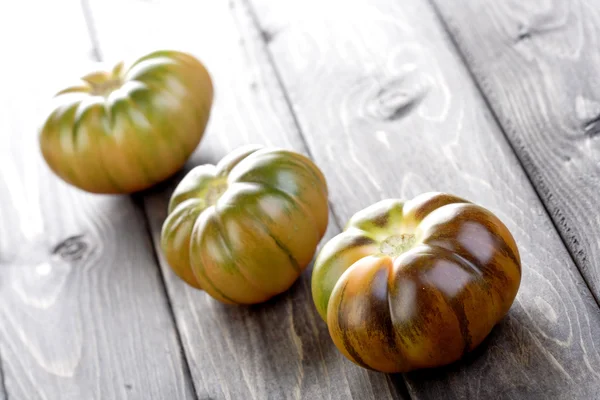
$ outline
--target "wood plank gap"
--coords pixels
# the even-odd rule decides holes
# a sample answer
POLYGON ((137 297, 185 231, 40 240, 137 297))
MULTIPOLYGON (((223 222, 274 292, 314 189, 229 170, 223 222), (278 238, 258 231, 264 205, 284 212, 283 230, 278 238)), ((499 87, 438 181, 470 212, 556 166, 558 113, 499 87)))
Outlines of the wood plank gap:
POLYGON ((520 166, 531 185, 541 204, 564 246, 569 256, 577 267, 579 273, 588 290, 591 294, 600 309, 600 299, 587 278, 582 272, 583 267, 574 253, 552 215, 545 199, 541 194, 530 173, 525 166, 520 154, 517 151, 498 115, 481 86, 479 81, 467 59, 463 51, 448 25, 440 10, 433 0, 426 0, 432 8, 441 25, 448 36, 456 53, 464 65, 468 73, 494 120, 494 122, 502 133, 516 157, 520 166))
POLYGON ((3 371, 4 365, 4 361, 2 356, 2 352, 0 350, 0 400, 8 400, 8 393, 6 389, 5 379, 3 371))
POLYGON ((68 186, 51 173, 41 157, 35 137, 36 123, 31 116, 40 114, 44 106, 63 83, 74 82, 86 69, 97 67, 91 58, 100 59, 99 46, 96 52, 90 40, 90 21, 85 2, 71 2, 39 8, 39 2, 31 1, 0 10, 0 27, 12 29, 15 35, 24 39, 7 48, 22 61, 9 68, 0 81, 6 96, 0 96, 0 102, 8 118, 0 118, 1 130, 7 133, 0 144, 3 166, 0 178, 0 191, 7 231, 0 234, 0 345, 1 351, 0 398, 54 399, 111 398, 194 398, 189 378, 182 369, 181 346, 177 344, 177 329, 170 315, 168 298, 162 298, 159 267, 150 254, 153 247, 141 225, 146 223, 130 197, 93 195, 68 186), (33 27, 49 34, 26 39, 33 27), (48 12, 57 14, 57 20, 47 18, 48 12), (29 19, 32 5, 38 13, 29 19), (30 85, 18 84, 26 77, 30 85))
MULTIPOLYGON (((170 293, 167 287, 164 275, 160 263, 156 247, 153 241, 152 232, 147 211, 143 203, 143 199, 139 197, 139 193, 131 196, 134 206, 140 210, 143 217, 145 231, 152 250, 152 256, 156 267, 159 271, 159 279, 162 290, 165 297, 170 319, 175 329, 177 342, 182 359, 182 367, 184 376, 187 382, 191 386, 195 399, 199 399, 199 395, 193 380, 191 373, 188 356, 184 348, 179 325, 175 315, 170 293)), ((89 38, 93 48, 93 54, 96 61, 100 62, 104 61, 101 46, 98 37, 94 17, 88 0, 81 0, 83 14, 88 31, 89 38)))
MULTIPOLYGON (((268 46, 269 35, 261 34, 261 40, 262 48, 270 65, 274 72, 275 79, 282 93, 286 104, 292 117, 295 128, 301 140, 305 147, 307 154, 314 160, 313 154, 310 146, 300 125, 288 94, 283 82, 279 69, 274 61, 273 56, 268 46)), ((412 399, 406 381, 405 375, 401 374, 402 379, 393 381, 391 375, 387 375, 386 380, 390 383, 403 399, 412 399)), ((249 17, 249 19, 257 30, 262 31, 259 22, 257 14, 248 0, 240 0, 249 17)), ((329 202, 331 214, 334 218, 334 222, 336 227, 336 231, 341 231, 345 225, 339 214, 336 213, 334 203, 330 200, 329 202)))
MULTIPOLYGON (((141 0, 113 1, 90 1, 104 57, 116 61, 160 46, 188 51, 206 63, 213 76, 217 96, 205 138, 180 175, 144 193, 143 198, 164 276, 179 325, 183 345, 190 362, 190 369, 199 398, 296 398, 332 400, 351 398, 394 399, 399 397, 383 376, 357 367, 337 352, 312 303, 309 286, 310 275, 308 270, 288 292, 269 302, 249 307, 227 307, 186 284, 171 271, 160 250, 160 230, 166 216, 168 198, 173 187, 187 170, 199 164, 216 163, 224 155, 239 145, 254 143, 306 151, 295 128, 256 31, 243 8, 227 2, 199 2, 191 0, 146 2, 141 0), (132 17, 138 21, 135 32, 126 34, 132 17), (164 21, 177 21, 171 25, 164 21)), ((336 233, 333 215, 327 237, 336 233)))
POLYGON ((247 0, 252 4, 269 47, 306 138, 331 182, 333 200, 341 217, 348 218, 359 208, 385 197, 405 197, 431 190, 448 191, 479 202, 498 214, 507 224, 522 249, 524 272, 523 286, 511 312, 494 330, 486 344, 460 362, 445 368, 406 374, 407 385, 413 398, 548 397, 589 398, 596 388, 581 382, 589 382, 598 361, 593 339, 600 328, 597 304, 585 287, 554 229, 512 150, 487 107, 430 6, 419 0, 411 0, 399 4, 395 0, 309 1, 300 4, 291 0, 247 0))
POLYGON ((89 0, 81 0, 82 11, 87 29, 89 38, 92 46, 92 53, 94 60, 99 62, 103 61, 101 49, 98 38, 97 31, 94 21, 89 3, 89 0))
MULTIPOLYGON (((279 70, 274 62, 273 57, 268 47, 268 41, 272 38, 261 30, 256 13, 249 2, 246 0, 241 0, 242 5, 247 14, 249 20, 253 25, 255 29, 261 32, 260 38, 261 46, 263 52, 274 73, 275 80, 281 91, 284 102, 289 112, 295 129, 308 156, 314 160, 313 154, 311 149, 300 126, 299 122, 295 113, 290 99, 286 89, 285 89, 279 70)), ((334 218, 337 230, 341 230, 345 225, 343 221, 335 211, 335 205, 330 201, 328 201, 331 213, 334 218)))
POLYGON ((201 400, 195 384, 192 377, 188 356, 188 355, 184 348, 179 324, 175 315, 170 293, 167 287, 163 271, 160 267, 160 261, 157 252, 157 248, 154 244, 149 218, 143 199, 134 194, 132 198, 135 207, 141 210, 143 216, 144 224, 152 250, 152 255, 156 265, 159 270, 159 274, 161 286, 166 299, 170 317, 176 332, 176 338, 182 358, 182 364, 184 376, 189 385, 191 385, 195 400, 201 400))
MULTIPOLYGON (((240 0, 241 3, 255 29, 263 33, 260 35, 261 47, 274 73, 275 80, 281 91, 285 104, 288 109, 293 122, 294 127, 304 147, 307 154, 311 159, 315 160, 312 150, 301 128, 287 91, 283 83, 280 72, 275 63, 271 52, 268 47, 268 41, 272 38, 261 30, 257 14, 248 0, 240 0)), ((341 231, 345 225, 344 221, 335 210, 335 206, 331 200, 328 201, 332 217, 333 216, 337 231, 341 231)))
POLYGON ((400 399, 413 399, 413 396, 411 395, 407 385, 405 375, 401 374, 386 374, 386 380, 391 391, 395 390, 398 395, 400 399), (395 379, 396 375, 401 375, 401 379, 395 379))

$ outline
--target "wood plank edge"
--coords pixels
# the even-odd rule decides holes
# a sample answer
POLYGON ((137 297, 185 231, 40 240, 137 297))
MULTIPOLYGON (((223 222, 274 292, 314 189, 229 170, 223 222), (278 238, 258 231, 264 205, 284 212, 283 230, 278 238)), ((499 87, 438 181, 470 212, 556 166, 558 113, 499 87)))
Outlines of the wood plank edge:
POLYGON ((7 389, 6 391, 5 377, 3 371, 4 366, 2 354, 0 351, 0 400, 6 399, 7 400, 8 398, 7 389))
MULTIPOLYGON (((154 242, 148 214, 143 199, 139 193, 130 196, 134 207, 140 211, 143 217, 144 223, 144 231, 146 232, 148 240, 152 249, 152 256, 155 266, 159 271, 160 285, 163 291, 163 295, 166 300, 169 316, 176 333, 176 341, 183 361, 182 370, 186 384, 191 386, 191 391, 196 399, 200 398, 193 380, 188 357, 183 345, 179 324, 174 312, 172 301, 166 283, 163 271, 161 267, 156 247, 154 242)), ((98 37, 94 18, 91 7, 88 0, 81 0, 82 11, 87 29, 89 39, 93 49, 93 56, 96 62, 103 62, 102 51, 98 37)), ((0 378, 2 378, 1 369, 0 371, 0 378)))
POLYGON ((495 123, 504 137, 512 151, 515 155, 519 165, 539 200, 548 218, 551 222, 559 237, 567 253, 573 262, 592 297, 600 309, 600 299, 593 290, 586 276, 582 271, 583 267, 569 245, 550 210, 547 202, 538 189, 538 187, 529 172, 514 145, 494 108, 483 90, 464 49, 460 46, 460 42, 451 28, 448 22, 435 2, 437 0, 425 0, 433 10, 442 27, 446 33, 452 46, 452 50, 462 61, 478 92, 489 111, 495 123))
POLYGON ((81 0, 82 13, 84 18, 87 29, 88 34, 92 47, 92 52, 94 60, 98 62, 102 62, 103 58, 100 46, 94 19, 92 13, 91 7, 88 0, 81 0))
MULTIPOLYGON (((283 83, 279 70, 276 66, 271 52, 268 47, 268 42, 272 40, 272 36, 261 29, 258 17, 248 0, 237 0, 241 5, 242 10, 244 10, 248 20, 253 28, 260 32, 260 48, 265 55, 268 63, 273 72, 279 90, 280 90, 286 106, 292 118, 294 128, 297 134, 300 138, 303 145, 304 149, 309 157, 314 161, 313 153, 301 128, 297 117, 293 109, 291 101, 283 83)), ((339 231, 346 225, 335 210, 335 205, 329 200, 329 206, 334 219, 335 228, 339 231)))
POLYGON ((156 267, 159 271, 159 278, 164 297, 166 300, 170 318, 176 333, 176 339, 182 359, 182 372, 187 384, 191 386, 191 391, 194 395, 195 399, 200 400, 199 394, 193 379, 191 372, 190 361, 183 345, 183 341, 181 333, 181 328, 175 315, 173 304, 171 298, 171 294, 167 286, 163 268, 161 268, 160 260, 157 251, 160 251, 160 243, 154 243, 152 229, 150 223, 150 217, 147 211, 146 203, 139 193, 131 196, 134 206, 140 210, 143 216, 144 222, 144 229, 146 233, 152 249, 152 256, 156 267))
MULTIPOLYGON (((260 33, 259 38, 259 43, 261 51, 265 54, 268 63, 273 73, 278 88, 281 92, 282 97, 292 119, 293 125, 295 132, 300 139, 306 153, 314 161, 313 153, 301 128, 296 114, 293 109, 292 103, 286 90, 280 73, 275 63, 271 52, 268 47, 268 42, 272 40, 272 36, 261 29, 258 17, 248 0, 238 0, 242 9, 245 13, 247 19, 255 30, 260 33)), ((329 200, 329 207, 334 218, 334 225, 337 230, 341 231, 345 224, 336 212, 334 204, 329 200)), ((235 13, 233 18, 236 18, 235 13)))
MULTIPOLYGON (((261 29, 260 23, 256 12, 248 0, 231 0, 232 2, 237 1, 246 15, 248 20, 253 28, 260 33, 259 38, 261 51, 265 54, 268 63, 273 72, 278 87, 281 92, 286 105, 293 120, 293 124, 297 134, 300 138, 306 152, 310 158, 314 160, 313 153, 310 146, 300 125, 287 91, 285 88, 280 72, 276 65, 272 54, 268 46, 268 42, 272 39, 272 35, 261 29)), ((386 380, 392 392, 396 392, 401 399, 413 399, 406 381, 407 377, 403 374, 392 375, 386 374, 386 380), (394 379, 393 376, 401 376, 401 379, 394 379)), ((337 231, 341 231, 346 224, 336 211, 334 203, 330 200, 328 201, 331 213, 334 218, 333 223, 337 231)))

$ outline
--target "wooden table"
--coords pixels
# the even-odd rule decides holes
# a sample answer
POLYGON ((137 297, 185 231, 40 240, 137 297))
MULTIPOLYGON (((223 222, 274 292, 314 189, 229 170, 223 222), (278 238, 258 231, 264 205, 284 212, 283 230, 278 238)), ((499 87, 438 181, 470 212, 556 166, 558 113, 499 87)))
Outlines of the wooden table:
POLYGON ((0 207, 0 399, 378 399, 399 398, 490 399, 591 399, 600 397, 600 89, 600 1, 441 0, 124 0, 19 0, 0 3, 0 207), (189 51, 206 63, 216 83, 216 100, 206 136, 186 167, 215 161, 246 142, 285 147, 310 155, 322 168, 330 185, 331 219, 327 239, 336 234, 354 212, 385 197, 410 197, 428 190, 452 192, 488 207, 504 221, 515 236, 522 256, 524 274, 519 294, 511 310, 479 349, 462 361, 442 369, 390 376, 359 368, 339 355, 310 297, 310 270, 286 293, 269 302, 251 307, 224 306, 186 285, 170 271, 157 245, 170 193, 183 173, 154 189, 132 196, 89 195, 63 183, 49 171, 38 152, 36 130, 45 103, 65 78, 76 79, 90 64, 136 55, 159 46, 189 51))

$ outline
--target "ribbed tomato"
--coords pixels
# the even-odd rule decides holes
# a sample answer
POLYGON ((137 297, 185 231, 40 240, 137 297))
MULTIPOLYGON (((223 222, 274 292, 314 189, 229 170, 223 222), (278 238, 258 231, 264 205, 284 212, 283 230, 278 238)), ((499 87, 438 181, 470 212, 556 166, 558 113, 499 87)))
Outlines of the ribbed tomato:
POLYGON ((406 202, 393 199, 381 201, 355 214, 344 231, 328 242, 317 257, 312 278, 312 294, 318 311, 327 324, 334 343, 345 356, 363 367, 386 372, 405 372, 416 369, 441 366, 457 360, 480 344, 494 326, 509 310, 520 286, 521 274, 520 256, 514 239, 503 223, 488 210, 458 197, 440 193, 426 193, 406 202))
POLYGON ((188 173, 174 191, 169 204, 169 214, 163 225, 161 243, 166 259, 174 271, 189 284, 205 291, 220 302, 243 304, 259 303, 288 289, 300 275, 312 259, 318 243, 324 234, 328 223, 327 182, 317 166, 305 156, 286 150, 244 146, 227 155, 216 165, 200 165, 188 173))
POLYGON ((39 137, 42 154, 52 171, 68 183, 87 191, 97 193, 129 193, 145 189, 170 176, 180 169, 197 146, 203 135, 209 117, 213 96, 213 89, 211 79, 205 67, 191 55, 176 51, 157 51, 140 58, 127 67, 121 62, 110 72, 95 72, 83 77, 79 84, 59 92, 53 100, 51 110, 45 119, 39 137))

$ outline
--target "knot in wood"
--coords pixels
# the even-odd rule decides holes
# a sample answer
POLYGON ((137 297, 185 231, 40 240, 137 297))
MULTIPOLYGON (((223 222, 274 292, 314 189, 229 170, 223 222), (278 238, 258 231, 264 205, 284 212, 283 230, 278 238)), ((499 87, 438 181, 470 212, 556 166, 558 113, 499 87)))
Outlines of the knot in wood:
POLYGON ((76 235, 68 238, 56 245, 51 254, 61 257, 64 261, 74 261, 81 260, 87 252, 89 245, 85 240, 83 235, 76 235))

